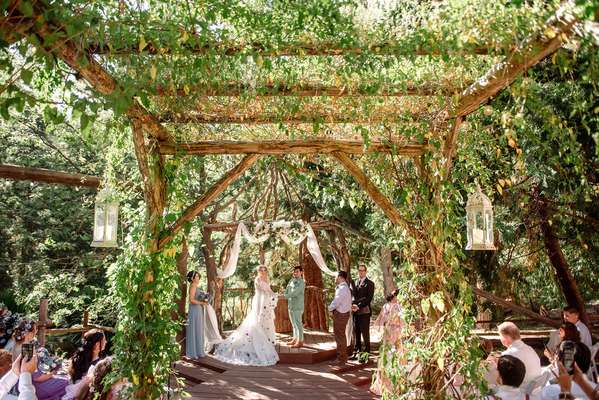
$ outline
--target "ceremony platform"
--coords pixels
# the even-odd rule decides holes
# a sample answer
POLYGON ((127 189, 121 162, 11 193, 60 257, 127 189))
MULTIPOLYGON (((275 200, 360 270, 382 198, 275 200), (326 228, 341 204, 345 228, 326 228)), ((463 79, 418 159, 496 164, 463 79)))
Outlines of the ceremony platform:
POLYGON ((368 391, 375 366, 375 363, 363 364, 351 364, 342 371, 334 373, 327 362, 315 364, 279 364, 268 367, 257 367, 237 366, 223 363, 210 356, 194 360, 187 359, 179 361, 175 365, 178 377, 183 380, 185 391, 191 395, 190 399, 220 399, 224 400, 235 399, 251 400, 306 399, 371 399, 377 398, 368 391))

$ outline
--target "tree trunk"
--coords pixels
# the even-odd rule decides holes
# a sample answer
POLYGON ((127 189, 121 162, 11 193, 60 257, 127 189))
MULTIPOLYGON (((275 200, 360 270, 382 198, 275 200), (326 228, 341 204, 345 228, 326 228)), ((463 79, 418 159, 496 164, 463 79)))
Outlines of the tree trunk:
POLYGON ((213 305, 218 322, 219 330, 222 326, 222 298, 224 283, 223 279, 217 277, 217 268, 214 256, 214 244, 211 238, 212 231, 210 229, 203 227, 203 243, 202 250, 206 264, 207 284, 207 290, 213 299, 213 305))
POLYGON ((299 251, 300 253, 299 260, 304 272, 304 278, 306 287, 305 294, 304 325, 309 328, 326 331, 328 330, 326 319, 326 310, 324 304, 324 295, 323 291, 324 287, 321 271, 314 261, 306 246, 306 239, 300 245, 299 251))
POLYGON ((577 286, 576 280, 572 274, 568 263, 562 251, 558 238, 552 225, 551 215, 547 201, 543 195, 539 195, 538 202, 540 221, 540 228, 543 234, 544 243, 549 260, 554 268, 555 276, 559 284, 568 305, 576 307, 580 313, 580 318, 585 324, 589 325, 589 320, 585 310, 584 301, 577 286))
MULTIPOLYGON (((177 302, 177 311, 173 313, 173 319, 181 321, 185 321, 186 315, 186 300, 187 296, 186 283, 187 266, 189 254, 187 242, 185 237, 183 237, 181 251, 177 258, 177 262, 176 263, 179 274, 179 298, 177 302)), ((185 325, 183 324, 176 337, 177 342, 181 344, 181 354, 184 354, 186 334, 185 325)))
POLYGON ((391 248, 384 246, 381 250, 381 266, 383 277, 383 283, 385 296, 390 293, 396 289, 396 285, 395 285, 392 267, 392 259, 391 248))

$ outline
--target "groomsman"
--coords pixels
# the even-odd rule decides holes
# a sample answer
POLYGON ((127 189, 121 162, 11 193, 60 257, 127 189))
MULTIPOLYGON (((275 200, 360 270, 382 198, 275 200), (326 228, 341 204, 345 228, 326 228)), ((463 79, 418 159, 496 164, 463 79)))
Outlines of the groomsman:
POLYGON ((339 271, 336 280, 337 287, 336 285, 335 297, 327 309, 333 313, 333 329, 337 348, 338 360, 338 365, 345 365, 347 362, 347 346, 346 329, 350 314, 351 304, 351 293, 347 284, 347 273, 344 271, 339 271))
POLYGON ((305 283, 303 277, 303 269, 300 265, 294 267, 293 273, 293 277, 288 284, 285 290, 284 295, 288 302, 288 310, 290 319, 293 329, 293 339, 290 343, 290 346, 296 348, 301 348, 304 342, 303 321, 305 283))
POLYGON ((370 354, 370 336, 369 332, 371 312, 371 303, 373 299, 375 288, 374 283, 366 277, 367 269, 365 265, 358 265, 358 278, 352 284, 352 307, 355 338, 354 354, 349 358, 353 360, 358 358, 358 353, 362 352, 362 338, 364 341, 364 351, 370 354))

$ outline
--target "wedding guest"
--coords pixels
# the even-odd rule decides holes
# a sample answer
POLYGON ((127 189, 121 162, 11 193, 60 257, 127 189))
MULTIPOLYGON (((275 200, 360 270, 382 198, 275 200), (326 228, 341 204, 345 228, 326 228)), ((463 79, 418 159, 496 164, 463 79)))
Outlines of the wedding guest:
POLYGON ((38 358, 35 354, 28 360, 23 360, 20 354, 13 363, 11 370, 0 379, 0 399, 5 400, 38 400, 35 389, 32 384, 32 374, 37 368, 38 362, 38 358), (19 397, 7 394, 10 389, 18 383, 19 397))
POLYGON ((344 271, 339 271, 336 280, 336 287, 335 296, 328 308, 333 314, 333 327, 337 350, 338 358, 338 365, 345 365, 347 362, 347 344, 346 329, 349 319, 352 302, 350 289, 347 284, 347 273, 344 271))
MULTIPOLYGON (((31 375, 33 384, 35 388, 35 392, 39 400, 60 400, 65 393, 65 389, 68 384, 68 380, 55 376, 53 371, 47 372, 43 372, 38 369, 31 375)), ((13 359, 16 359, 21 353, 23 345, 27 343, 35 342, 35 337, 37 333, 37 326, 34 321, 27 319, 22 319, 15 328, 13 335, 15 344, 12 350, 13 359)))
POLYGON ((519 328, 513 322, 504 322, 497 327, 501 342, 507 349, 500 354, 503 355, 510 355, 519 359, 524 363, 526 372, 524 379, 523 384, 527 384, 537 378, 542 374, 540 359, 534 349, 521 340, 519 328))
MULTIPOLYGON (((577 342, 580 342, 580 333, 575 325, 569 322, 565 322, 559 327, 558 333, 560 340, 556 345, 556 350, 560 343, 566 340, 577 342)), ((544 355, 552 362, 554 361, 557 356, 557 351, 552 351, 547 346, 544 351, 544 355)))
POLYGON ((28 343, 34 340, 37 332, 37 327, 35 322, 31 320, 23 318, 16 325, 13 331, 13 335, 11 339, 5 348, 7 350, 11 352, 14 361, 21 353, 22 346, 24 343, 28 343))
MULTIPOLYGON (((12 357, 11 353, 7 351, 2 349, 1 351, 0 349, 0 377, 5 375, 7 372, 11 370, 12 362, 12 357)), ((0 399, 2 398, 0 395, 0 399)))
POLYGON ((574 371, 572 375, 570 375, 562 363, 558 362, 559 371, 558 382, 560 389, 559 398, 574 398, 572 393, 573 381, 582 390, 588 399, 593 400, 599 400, 599 385, 595 384, 588 380, 576 363, 574 361, 574 371))
POLYGON ((205 327, 205 316, 202 306, 206 304, 207 294, 197 289, 200 281, 200 274, 196 271, 190 271, 187 275, 187 279, 189 283, 189 302, 188 317, 186 329, 186 356, 190 358, 206 357, 205 350, 204 331, 205 327))
POLYGON ((588 328, 579 318, 580 314, 578 309, 572 306, 568 306, 563 309, 563 316, 564 320, 571 323, 575 325, 580 333, 580 341, 587 346, 588 349, 591 349, 592 345, 592 338, 590 332, 588 328))
MULTIPOLYGON (((560 346, 560 350, 558 350, 558 366, 561 362, 562 366, 566 357, 566 353, 564 350, 566 346, 574 348, 573 361, 580 371, 580 375, 586 374, 590 368, 591 360, 591 355, 587 346, 580 342, 574 342, 564 341, 560 346)), ((563 398, 583 399, 589 399, 582 387, 586 385, 587 389, 598 390, 597 385, 588 381, 583 377, 584 381, 577 378, 578 379, 571 384, 570 392, 564 394, 563 398), (578 384, 584 382, 588 382, 588 385, 584 384, 582 386, 578 384)), ((541 400, 557 400, 563 397, 559 394, 562 390, 559 384, 553 384, 544 387, 541 393, 541 400)), ((574 368, 574 374, 576 374, 576 368, 574 368)))
POLYGON ((73 356, 70 361, 69 374, 72 382, 65 388, 66 393, 61 400, 71 400, 76 399, 84 386, 89 385, 89 378, 96 364, 101 360, 100 356, 105 349, 107 341, 104 332, 98 329, 93 329, 86 332, 83 337, 81 345, 73 356))
MULTIPOLYGON (((374 323, 374 327, 383 328, 383 349, 387 350, 387 357, 391 357, 398 354, 401 348, 401 344, 402 322, 400 312, 400 307, 397 298, 399 290, 395 290, 386 296, 386 303, 374 323)), ((393 386, 386 374, 386 369, 381 355, 378 361, 378 365, 374 381, 370 389, 371 392, 380 397, 384 393, 393 393, 393 386)))
POLYGON ((371 303, 373 299, 375 288, 374 284, 367 276, 367 267, 362 264, 358 266, 358 278, 352 284, 351 290, 353 299, 352 300, 353 321, 354 325, 355 345, 354 352, 349 359, 354 359, 358 358, 358 354, 363 350, 367 353, 370 353, 370 331, 371 303), (364 350, 362 347, 362 338, 364 342, 364 350))
POLYGON ((127 398, 121 396, 121 391, 129 385, 125 379, 122 379, 111 385, 108 385, 105 379, 107 375, 112 372, 112 357, 107 357, 99 362, 95 367, 90 380, 89 390, 81 393, 77 400, 116 400, 122 398, 127 398))
POLYGON ((293 273, 293 277, 288 284, 285 290, 284 295, 288 302, 288 311, 293 330, 293 339, 289 346, 296 348, 301 348, 304 342, 303 321, 302 319, 304 310, 304 299, 305 283, 303 277, 303 269, 300 265, 294 267, 293 273))
POLYGON ((498 375, 497 382, 498 386, 493 390, 494 395, 485 397, 485 400, 523 400, 531 398, 529 397, 520 388, 524 380, 526 372, 524 363, 516 357, 511 355, 502 355, 497 362, 497 367, 498 375))

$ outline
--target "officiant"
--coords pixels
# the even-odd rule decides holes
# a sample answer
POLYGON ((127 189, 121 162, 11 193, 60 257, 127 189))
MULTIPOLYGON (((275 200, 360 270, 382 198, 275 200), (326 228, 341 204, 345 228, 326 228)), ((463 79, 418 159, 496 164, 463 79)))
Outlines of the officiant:
POLYGON ((364 351, 370 354, 370 336, 369 331, 370 327, 371 307, 371 303, 373 299, 375 288, 374 282, 367 278, 367 267, 362 264, 358 266, 358 277, 351 285, 353 321, 354 323, 355 345, 354 352, 350 359, 357 359, 360 352, 364 351), (362 338, 364 342, 364 347, 362 350, 362 338))
POLYGON ((290 347, 301 348, 304 342, 303 321, 305 283, 303 277, 303 268, 298 265, 294 267, 293 273, 293 277, 288 284, 285 290, 284 295, 288 302, 288 308, 289 316, 293 329, 293 340, 289 343, 290 347))

